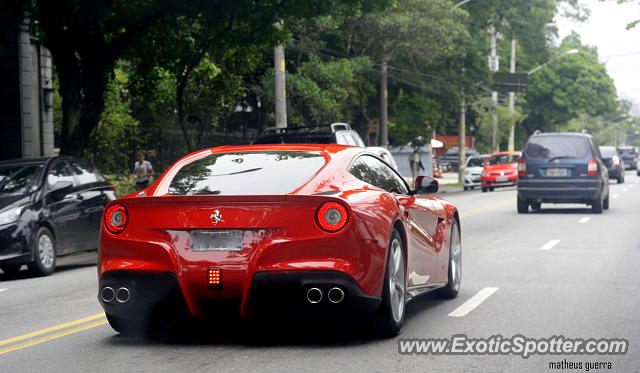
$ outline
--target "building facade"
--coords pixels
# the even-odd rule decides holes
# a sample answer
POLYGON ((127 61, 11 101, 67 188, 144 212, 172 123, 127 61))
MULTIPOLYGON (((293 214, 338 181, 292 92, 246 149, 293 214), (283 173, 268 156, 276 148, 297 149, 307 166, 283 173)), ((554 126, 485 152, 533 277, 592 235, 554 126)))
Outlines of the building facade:
POLYGON ((50 52, 40 44, 38 40, 32 37, 29 32, 29 20, 27 18, 20 20, 0 19, 0 160, 18 158, 25 158, 54 155, 54 148, 53 98, 52 61, 50 52))

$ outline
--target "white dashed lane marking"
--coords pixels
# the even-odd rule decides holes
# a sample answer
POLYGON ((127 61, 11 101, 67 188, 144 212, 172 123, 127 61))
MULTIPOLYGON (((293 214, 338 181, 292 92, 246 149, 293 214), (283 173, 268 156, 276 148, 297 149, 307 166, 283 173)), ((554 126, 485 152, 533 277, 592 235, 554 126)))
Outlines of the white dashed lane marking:
POLYGON ((554 239, 555 240, 551 240, 544 245, 539 249, 543 250, 549 250, 551 249, 560 242, 560 240, 554 239))
POLYGON ((462 317, 466 315, 482 303, 494 293, 499 289, 496 287, 485 287, 464 303, 449 314, 448 316, 453 317, 462 317))
POLYGON ((591 217, 584 217, 580 219, 579 222, 580 223, 584 223, 582 224, 586 223, 591 220, 591 217))
POLYGON ((8 290, 7 288, 0 288, 0 292, 2 292, 8 290))
POLYGON ((616 194, 614 195, 613 196, 614 200, 615 199, 619 197, 619 196, 620 195, 616 194))

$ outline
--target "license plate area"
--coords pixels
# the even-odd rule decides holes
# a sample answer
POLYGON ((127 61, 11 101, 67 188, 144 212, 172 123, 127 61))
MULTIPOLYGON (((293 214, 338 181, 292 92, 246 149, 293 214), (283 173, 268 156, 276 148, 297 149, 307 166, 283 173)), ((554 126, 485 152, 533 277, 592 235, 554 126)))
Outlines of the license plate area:
POLYGON ((504 176, 500 177, 498 177, 496 178, 496 182, 504 182, 508 181, 508 177, 504 176))
POLYGON ((567 176, 568 172, 566 168, 548 168, 547 171, 547 176, 554 177, 558 177, 567 176))
POLYGON ((199 230, 190 232, 190 250, 196 252, 219 251, 241 251, 243 246, 243 230, 199 230))

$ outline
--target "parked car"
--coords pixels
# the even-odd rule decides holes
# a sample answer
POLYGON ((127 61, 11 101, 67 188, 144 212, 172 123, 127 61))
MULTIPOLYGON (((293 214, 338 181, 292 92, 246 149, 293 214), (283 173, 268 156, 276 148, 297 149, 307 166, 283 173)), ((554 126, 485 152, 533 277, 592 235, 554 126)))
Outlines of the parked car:
POLYGON ((492 191, 497 187, 516 186, 518 175, 518 163, 521 153, 519 152, 498 152, 490 154, 488 158, 485 161, 483 170, 481 174, 481 184, 482 192, 492 191))
POLYGON ((616 179, 618 183, 623 183, 625 179, 625 163, 619 151, 613 146, 600 146, 599 149, 603 160, 606 167, 607 167, 608 173, 610 179, 616 179))
POLYGON ((40 275, 48 275, 54 272, 57 256, 88 250, 97 250, 101 216, 105 205, 115 199, 115 190, 89 162, 71 157, 52 157, 48 158, 20 159, 0 162, 0 268, 6 273, 16 273, 25 263, 33 273, 40 275))
POLYGON ((369 146, 370 147, 366 147, 366 149, 374 153, 384 160, 385 161, 396 170, 398 170, 397 162, 396 161, 391 152, 387 149, 383 147, 369 146))
POLYGON ((395 170, 366 150, 348 146, 303 144, 224 147, 202 150, 178 160, 146 191, 147 197, 127 196, 110 203, 105 214, 98 259, 99 299, 111 326, 122 333, 134 332, 163 323, 163 317, 175 319, 175 312, 199 317, 216 316, 228 307, 244 318, 279 317, 283 318, 337 316, 353 313, 362 319, 370 314, 372 323, 384 334, 396 335, 403 325, 407 301, 421 293, 437 289, 444 297, 453 298, 458 294, 461 278, 461 253, 459 217, 456 206, 436 196, 438 181, 426 176, 417 176, 413 190, 395 170))
MULTIPOLYGON (((459 160, 459 147, 452 147, 447 149, 444 155, 439 157, 439 160, 445 172, 457 172, 458 168, 459 160)), ((465 148, 465 158, 469 158, 478 154, 477 150, 473 148, 465 148)))
POLYGON ((634 146, 622 146, 618 148, 621 155, 625 165, 625 169, 633 169, 638 170, 637 163, 640 157, 638 148, 634 146))
POLYGON ((251 144, 298 144, 302 143, 319 144, 338 144, 365 147, 365 145, 358 133, 351 128, 349 124, 343 123, 334 123, 330 125, 312 126, 290 127, 282 128, 272 127, 266 128, 251 144))
POLYGON ((477 186, 481 186, 481 175, 484 168, 484 164, 485 160, 490 156, 486 155, 478 155, 476 156, 472 156, 467 159, 465 167, 463 171, 464 184, 463 188, 464 190, 473 189, 477 186))
POLYGON ((542 203, 583 203, 591 206, 593 213, 602 213, 603 209, 609 209, 609 178, 607 169, 595 140, 591 135, 583 133, 536 133, 529 138, 518 166, 519 179, 518 186, 517 209, 519 213, 527 213, 530 205, 534 210, 540 209, 542 203))

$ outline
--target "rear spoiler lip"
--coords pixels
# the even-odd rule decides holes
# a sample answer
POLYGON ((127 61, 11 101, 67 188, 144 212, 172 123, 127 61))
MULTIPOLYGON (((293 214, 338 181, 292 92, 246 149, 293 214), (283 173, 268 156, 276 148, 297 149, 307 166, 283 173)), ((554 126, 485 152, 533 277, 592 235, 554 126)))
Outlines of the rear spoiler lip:
POLYGON ((345 201, 341 198, 336 196, 331 196, 328 191, 327 194, 307 195, 201 195, 179 196, 155 196, 134 198, 118 199, 110 203, 122 204, 126 206, 140 206, 175 203, 218 203, 237 202, 241 203, 264 202, 270 202, 274 203, 283 202, 312 202, 335 201, 345 201))

